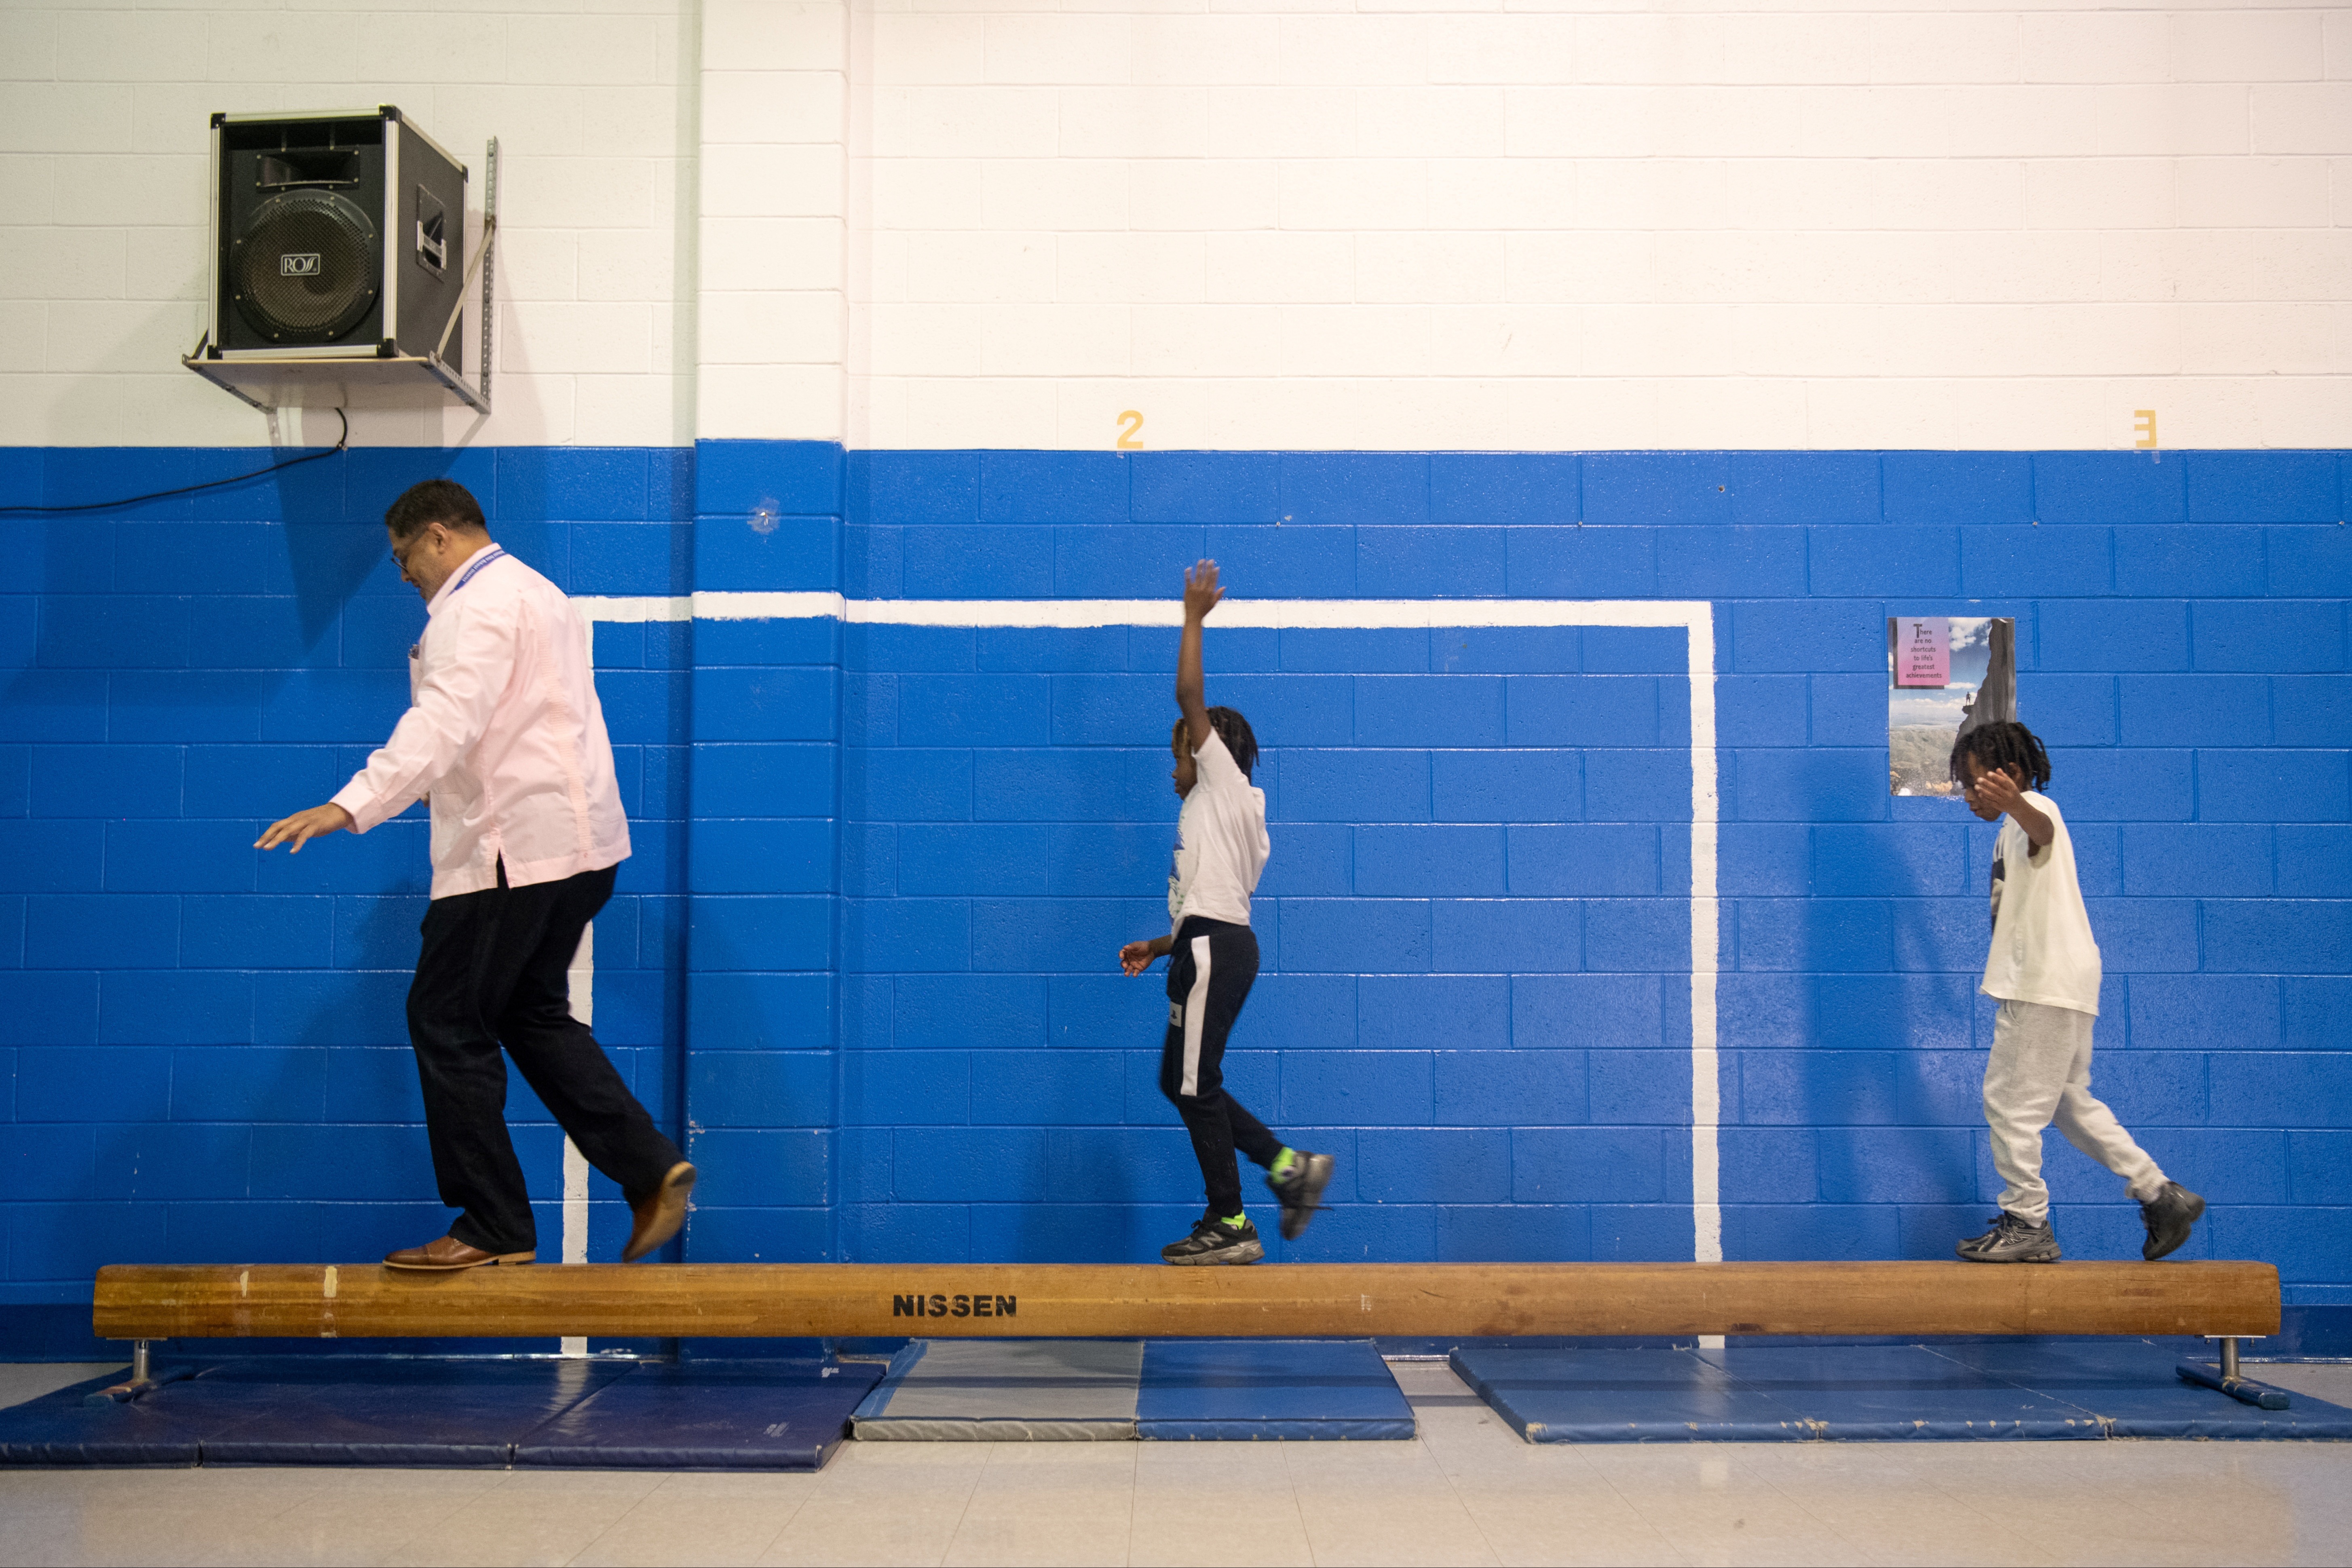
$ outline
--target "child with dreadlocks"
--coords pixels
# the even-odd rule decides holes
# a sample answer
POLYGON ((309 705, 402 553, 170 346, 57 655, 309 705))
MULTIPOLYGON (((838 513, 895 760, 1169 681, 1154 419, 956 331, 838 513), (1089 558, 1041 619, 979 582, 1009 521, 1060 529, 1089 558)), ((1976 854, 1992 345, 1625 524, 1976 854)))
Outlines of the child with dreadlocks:
POLYGON ((1996 1169, 2005 1181, 1999 1215, 1989 1232, 1957 1244, 1960 1258, 1989 1263, 2055 1262, 2062 1254, 2048 1216, 2049 1194, 2041 1173, 2043 1130, 2053 1121, 2071 1142, 2126 1180, 2127 1194, 2140 1204, 2147 1234, 2142 1257, 2155 1261, 2180 1247, 2206 1206, 2202 1198, 2169 1180, 2088 1088, 2103 965, 2081 894, 2070 837, 2058 805, 2040 791, 2051 779, 2051 765, 2041 742, 2021 722, 1997 721, 1963 732, 1956 741, 1949 767, 1973 813, 1985 821, 2001 820, 1991 868, 1992 941, 1980 990, 2000 1002, 1982 1098, 1996 1169))
POLYGON ((1171 1017, 1164 1037, 1160 1085, 1187 1127, 1206 1186, 1207 1209, 1189 1236, 1162 1248, 1163 1261, 1179 1265, 1246 1264, 1262 1259, 1265 1250, 1242 1203, 1235 1147, 1268 1172, 1266 1182, 1281 1204, 1281 1235, 1290 1240, 1304 1232, 1333 1173, 1331 1156, 1288 1148, 1223 1089, 1221 1068, 1226 1039, 1258 972, 1260 952, 1250 925, 1250 899, 1270 854, 1263 792, 1250 784, 1258 748, 1250 727, 1239 711, 1204 705, 1202 647, 1202 621, 1222 597, 1216 564, 1205 559, 1186 574, 1176 696, 1181 715, 1171 732, 1174 789, 1182 801, 1169 892, 1171 934, 1127 943, 1118 953, 1124 973, 1139 976, 1157 958, 1172 953, 1167 986, 1171 1017))

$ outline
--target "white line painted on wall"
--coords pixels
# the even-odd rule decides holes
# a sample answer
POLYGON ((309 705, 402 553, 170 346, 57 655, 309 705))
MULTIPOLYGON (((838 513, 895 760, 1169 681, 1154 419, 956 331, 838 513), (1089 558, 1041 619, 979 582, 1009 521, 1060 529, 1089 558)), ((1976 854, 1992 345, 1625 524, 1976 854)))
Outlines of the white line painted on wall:
MULTIPOLYGON (((850 600, 830 592, 709 592, 670 597, 580 597, 572 600, 591 620, 632 623, 723 620, 835 618, 850 624, 1016 628, 1080 628, 1113 626, 1181 626, 1182 606, 1176 600, 850 600)), ((1236 628, 1389 629, 1583 626, 1684 627, 1704 623, 1711 658, 1711 605, 1704 602, 1524 600, 1228 600, 1217 608, 1217 625, 1236 628)))
MULTIPOLYGON (((588 1222, 588 1162, 567 1135, 562 1147, 562 1261, 567 1265, 587 1262, 588 1222)), ((585 927, 567 973, 570 1011, 575 1019, 593 1029, 593 921, 585 927)), ((585 1336, 562 1338, 559 1350, 563 1356, 581 1357, 588 1353, 585 1336)))
MULTIPOLYGON (((1692 774, 1691 878, 1690 881, 1692 1133, 1695 1261, 1722 1261, 1719 1181, 1719 1084, 1717 979, 1718 963, 1717 835, 1719 807, 1716 730, 1712 606, 1695 605, 1686 622, 1692 774)), ((1706 1348, 1721 1348, 1722 1336, 1701 1336, 1706 1348)))
MULTIPOLYGON (((1595 626, 1684 629, 1686 635, 1692 775, 1690 841, 1690 985, 1694 1258, 1701 1262, 1721 1262, 1717 1009, 1718 905, 1717 860, 1719 806, 1716 733, 1713 605, 1701 601, 1443 600, 1233 600, 1218 606, 1217 624, 1235 628, 1382 629, 1595 626)), ((1114 626, 1179 626, 1183 610, 1175 600, 850 600, 830 592, 712 593, 687 596, 583 597, 573 601, 590 619, 628 623, 719 620, 833 618, 848 624, 1013 628, 1074 628, 1114 626)), ((572 1261, 572 1212, 567 1184, 565 1261, 572 1261)), ((1703 1344, 1720 1345, 1720 1336, 1703 1336, 1703 1344)), ((584 1248, 584 1195, 580 1227, 584 1248)))

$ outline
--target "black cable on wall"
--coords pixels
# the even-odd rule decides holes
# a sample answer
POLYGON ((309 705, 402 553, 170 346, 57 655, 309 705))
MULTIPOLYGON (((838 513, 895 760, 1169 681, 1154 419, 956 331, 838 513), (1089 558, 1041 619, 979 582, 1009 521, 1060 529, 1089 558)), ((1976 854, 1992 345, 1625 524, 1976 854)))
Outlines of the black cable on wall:
POLYGON ((346 411, 337 408, 342 429, 333 447, 280 461, 241 475, 118 500, 58 506, 0 506, 0 514, 63 514, 119 510, 159 500, 246 483, 290 468, 332 457, 348 449, 349 424, 346 411))

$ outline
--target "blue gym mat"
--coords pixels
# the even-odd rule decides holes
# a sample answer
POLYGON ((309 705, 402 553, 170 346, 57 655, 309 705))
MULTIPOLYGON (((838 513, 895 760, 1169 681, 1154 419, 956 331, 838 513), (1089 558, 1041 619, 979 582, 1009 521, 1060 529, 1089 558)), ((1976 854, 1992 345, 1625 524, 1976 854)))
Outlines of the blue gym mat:
POLYGON ((853 1425, 858 1440, 1378 1440, 1412 1438, 1415 1431, 1411 1407, 1370 1341, 915 1341, 895 1357, 888 1373, 857 1408, 853 1425))
POLYGON ((574 1360, 396 1359, 268 1357, 214 1363, 131 1404, 85 1405, 84 1397, 118 1381, 119 1374, 91 1380, 0 1412, 0 1466, 300 1466, 460 1468, 548 1467, 688 1469, 816 1469, 845 1434, 849 1415, 880 1373, 872 1364, 805 1362, 653 1363, 574 1360))
MULTIPOLYGON (((1937 1347, 1939 1353, 1989 1376, 1999 1377, 2095 1412, 2110 1436, 2146 1438, 2352 1440, 2352 1410, 2301 1393, 2292 1394, 2290 1409, 2265 1411, 2208 1388, 2182 1382, 2171 1370, 2182 1359, 2210 1360, 2210 1347, 2197 1342, 2188 1352, 2142 1340, 2086 1342, 1997 1342, 1937 1347)), ((2246 1374, 2258 1381, 2264 1375, 2261 1365, 2248 1365, 2246 1374)))
MULTIPOLYGON (((2098 1437, 2097 1421, 2087 1412, 2036 1390, 1991 1376, 1921 1346, 1771 1347, 1696 1351, 1689 1354, 1793 1415, 1798 1436, 1853 1440, 1993 1438, 2054 1440, 2098 1437)), ((2171 1362, 2162 1369, 2169 1380, 2171 1362)))
POLYGON ((121 1373, 89 1380, 16 1405, 0 1408, 0 1467, 187 1468, 200 1464, 202 1425, 183 1415, 175 1405, 148 1400, 102 1410, 85 1408, 83 1397, 121 1380, 121 1373))
POLYGON ((206 1368, 186 1382, 169 1384, 137 1403, 174 1405, 201 1426, 201 1463, 211 1466, 327 1466, 436 1468, 499 1468, 509 1463, 515 1440, 632 1368, 592 1362, 459 1362, 448 1360, 334 1360, 292 1363, 281 1358, 257 1358, 206 1368))
POLYGON ((2176 1377, 2181 1347, 2146 1341, 1985 1342, 1931 1346, 1747 1346, 1699 1351, 1459 1350, 1450 1357, 1454 1370, 1523 1436, 1534 1442, 2102 1439, 2112 1437, 2352 1439, 2352 1410, 2297 1394, 2287 1411, 2264 1411, 2176 1377))
POLYGON ((1454 1371, 1527 1439, 1536 1442, 1700 1440, 1747 1441, 1794 1439, 1813 1436, 1801 1428, 1795 1413, 1758 1390, 1748 1389, 1714 1364, 1677 1351, 1530 1351, 1456 1350, 1449 1359, 1454 1371))
POLYGON ((1378 1352, 1370 1342, 1298 1341, 1153 1341, 1146 1343, 1135 1426, 1141 1440, 1404 1440, 1417 1435, 1412 1410, 1378 1352))
POLYGON ((715 1470, 810 1470, 821 1468, 847 1433, 847 1414, 876 1381, 881 1368, 871 1363, 821 1364, 814 1362, 707 1361, 678 1364, 647 1364, 605 1385, 539 1426, 515 1445, 516 1466, 715 1470))

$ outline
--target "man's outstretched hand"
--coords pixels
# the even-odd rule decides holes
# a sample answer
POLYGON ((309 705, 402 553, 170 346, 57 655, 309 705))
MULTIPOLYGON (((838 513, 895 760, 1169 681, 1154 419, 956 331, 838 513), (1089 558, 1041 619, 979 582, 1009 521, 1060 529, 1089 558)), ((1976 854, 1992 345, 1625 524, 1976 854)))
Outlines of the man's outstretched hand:
POLYGON ((1223 591, 1219 584, 1218 567, 1214 561, 1203 559, 1186 573, 1183 600, 1186 616, 1189 621, 1201 621, 1221 601, 1223 591))
POLYGON ((298 853, 305 842, 315 837, 352 828, 353 820, 345 809, 331 802, 290 816, 272 824, 256 842, 255 847, 266 850, 283 843, 290 844, 289 853, 298 853))
POLYGON ((1123 946, 1119 953, 1119 962, 1124 973, 1129 976, 1140 975, 1159 957, 1168 952, 1172 944, 1168 937, 1132 942, 1123 946))

